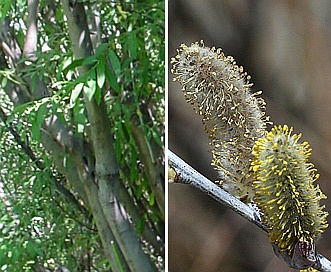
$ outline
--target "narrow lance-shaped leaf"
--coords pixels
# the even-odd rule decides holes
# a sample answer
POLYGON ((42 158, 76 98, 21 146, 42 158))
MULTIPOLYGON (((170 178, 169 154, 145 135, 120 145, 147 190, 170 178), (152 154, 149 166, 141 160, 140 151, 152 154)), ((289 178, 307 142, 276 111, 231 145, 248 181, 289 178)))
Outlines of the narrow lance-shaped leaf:
POLYGON ((88 76, 87 83, 84 87, 84 92, 88 99, 91 101, 96 91, 96 81, 95 70, 91 70, 88 76))
POLYGON ((106 64, 104 58, 101 58, 99 61, 97 66, 96 67, 97 79, 97 83, 99 88, 102 89, 104 85, 106 77, 105 74, 106 64))
POLYGON ((110 62, 114 70, 116 76, 119 76, 121 71, 121 64, 117 56, 114 51, 110 50, 109 49, 108 55, 110 62))
POLYGON ((72 91, 70 99, 70 104, 73 105, 75 104, 84 86, 84 84, 85 83, 82 82, 78 83, 72 91))

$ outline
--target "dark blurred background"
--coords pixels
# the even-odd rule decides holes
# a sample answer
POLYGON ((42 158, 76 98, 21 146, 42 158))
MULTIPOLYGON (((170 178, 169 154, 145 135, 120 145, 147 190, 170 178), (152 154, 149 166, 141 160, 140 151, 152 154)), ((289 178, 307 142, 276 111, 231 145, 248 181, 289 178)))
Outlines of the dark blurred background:
MULTIPOLYGON (((251 75, 254 90, 263 90, 263 97, 267 103, 267 113, 275 124, 287 124, 294 127, 294 133, 303 133, 302 140, 309 142, 313 150, 311 158, 321 176, 318 181, 324 193, 330 197, 325 202, 327 212, 331 212, 331 51, 331 1, 325 0, 269 0, 254 1, 250 0, 169 0, 169 58, 176 55, 176 50, 182 42, 188 44, 203 39, 206 46, 222 48, 226 55, 232 55, 239 65, 243 65, 246 72, 251 75)), ((224 207, 205 195, 187 185, 173 184, 169 186, 169 272, 205 272, 222 271, 226 272, 253 271, 275 272, 280 271, 294 271, 275 256, 264 232, 242 218, 231 210, 224 207)), ((212 180, 217 179, 217 174, 210 165, 211 155, 208 151, 208 138, 203 129, 201 119, 185 101, 179 83, 172 81, 173 76, 169 72, 169 148, 199 171, 212 180)), ((316 249, 331 260, 331 227, 329 227, 318 243, 316 249)))

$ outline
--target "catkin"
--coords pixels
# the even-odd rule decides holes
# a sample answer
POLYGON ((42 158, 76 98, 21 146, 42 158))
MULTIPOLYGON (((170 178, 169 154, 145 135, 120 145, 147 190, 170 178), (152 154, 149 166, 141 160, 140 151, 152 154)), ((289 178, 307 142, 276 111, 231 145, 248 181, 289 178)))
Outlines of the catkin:
POLYGON ((219 49, 205 47, 203 43, 196 42, 190 46, 182 45, 178 50, 177 56, 171 60, 173 65, 172 72, 175 76, 174 80, 180 82, 187 102, 193 105, 197 113, 203 116, 203 123, 211 141, 212 164, 219 174, 220 184, 230 193, 239 198, 250 201, 254 195, 252 188, 252 178, 249 172, 249 165, 253 158, 251 151, 255 141, 264 135, 266 124, 266 120, 264 111, 265 103, 263 99, 258 96, 260 92, 252 93, 250 88, 253 84, 249 82, 250 77, 244 72, 243 67, 237 65, 232 56, 227 56, 219 49))
POLYGON ((276 126, 262 138, 255 142, 253 150, 254 159, 252 163, 251 169, 254 173, 255 179, 253 183, 256 192, 255 201, 263 213, 263 221, 269 230, 268 234, 270 241, 278 246, 281 250, 286 252, 291 255, 296 245, 299 241, 308 243, 312 245, 317 236, 323 232, 328 225, 326 219, 328 213, 323 210, 325 206, 320 206, 320 200, 327 198, 321 191, 318 185, 314 186, 315 180, 319 177, 313 164, 308 162, 311 150, 307 142, 299 143, 302 134, 291 134, 293 129, 285 125, 283 126, 276 126))

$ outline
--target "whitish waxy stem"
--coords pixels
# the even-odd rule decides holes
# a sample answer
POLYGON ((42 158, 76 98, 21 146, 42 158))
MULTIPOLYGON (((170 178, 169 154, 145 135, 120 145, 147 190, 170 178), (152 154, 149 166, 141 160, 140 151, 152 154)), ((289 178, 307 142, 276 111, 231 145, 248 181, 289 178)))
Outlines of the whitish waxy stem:
POLYGON ((251 169, 254 173, 255 179, 253 183, 256 192, 255 201, 263 213, 263 221, 269 230, 268 235, 272 243, 278 246, 280 250, 286 252, 291 256, 298 243, 309 247, 313 247, 315 238, 325 230, 328 226, 326 220, 328 213, 323 210, 325 206, 320 206, 320 200, 327 198, 321 191, 318 185, 314 186, 314 181, 319 177, 313 164, 308 162, 311 151, 308 142, 298 143, 302 135, 291 134, 293 129, 285 126, 276 126, 262 138, 256 141, 253 150, 254 159, 252 163, 251 169))
POLYGON ((213 159, 212 164, 219 173, 222 187, 235 196, 250 201, 254 195, 252 188, 252 178, 249 171, 249 165, 253 158, 251 151, 255 141, 264 135, 265 128, 264 105, 264 99, 256 97, 261 92, 253 93, 249 90, 252 85, 249 81, 250 77, 243 71, 243 67, 237 65, 231 56, 226 57, 223 52, 219 49, 205 47, 202 42, 193 44, 189 47, 183 44, 178 50, 178 55, 171 61, 173 65, 172 73, 176 76, 174 80, 180 82, 187 101, 192 104, 197 112, 203 116, 204 127, 211 141, 213 159))

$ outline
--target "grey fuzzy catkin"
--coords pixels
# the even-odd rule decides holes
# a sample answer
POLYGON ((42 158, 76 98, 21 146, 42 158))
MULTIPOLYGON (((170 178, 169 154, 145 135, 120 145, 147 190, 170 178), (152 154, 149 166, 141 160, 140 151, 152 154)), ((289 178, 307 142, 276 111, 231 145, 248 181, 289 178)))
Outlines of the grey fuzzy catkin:
POLYGON ((181 45, 176 57, 172 58, 172 72, 175 76, 174 80, 180 82, 187 102, 192 104, 197 113, 203 116, 203 123, 211 141, 212 164, 219 173, 220 183, 222 187, 230 193, 239 198, 251 201, 254 196, 252 188, 252 177, 249 171, 250 164, 253 158, 251 151, 255 141, 259 138, 264 136, 266 124, 266 120, 264 111, 265 103, 263 99, 258 96, 261 92, 252 93, 250 89, 252 85, 249 81, 250 77, 243 71, 243 67, 237 65, 231 56, 227 56, 219 49, 205 47, 203 43, 196 42, 189 46, 181 45))

